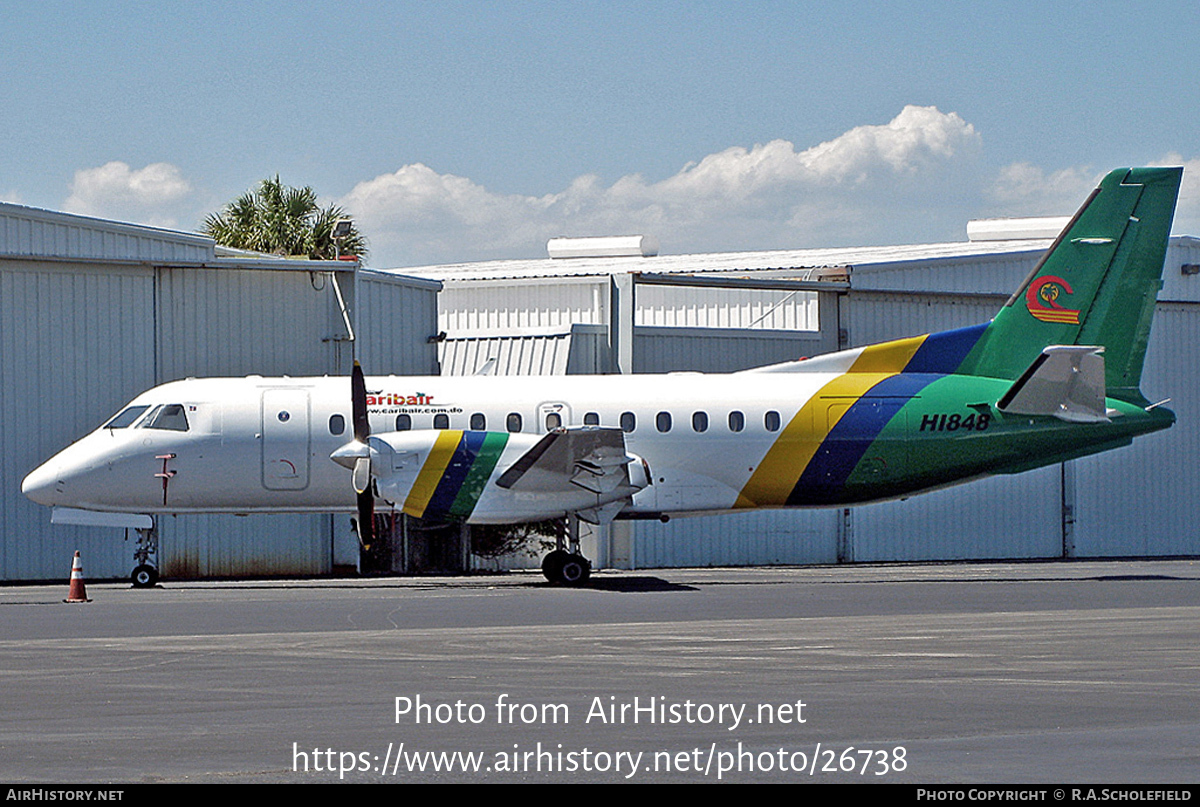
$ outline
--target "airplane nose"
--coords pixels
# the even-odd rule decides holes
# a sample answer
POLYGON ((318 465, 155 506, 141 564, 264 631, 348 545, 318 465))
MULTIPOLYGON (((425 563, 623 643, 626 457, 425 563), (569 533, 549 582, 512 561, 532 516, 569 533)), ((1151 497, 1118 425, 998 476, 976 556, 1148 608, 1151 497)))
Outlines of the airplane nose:
POLYGON ((58 467, 50 463, 46 463, 35 469, 26 476, 22 482, 21 489, 23 494, 36 503, 51 506, 55 504, 57 497, 64 492, 65 484, 63 480, 59 479, 58 467))

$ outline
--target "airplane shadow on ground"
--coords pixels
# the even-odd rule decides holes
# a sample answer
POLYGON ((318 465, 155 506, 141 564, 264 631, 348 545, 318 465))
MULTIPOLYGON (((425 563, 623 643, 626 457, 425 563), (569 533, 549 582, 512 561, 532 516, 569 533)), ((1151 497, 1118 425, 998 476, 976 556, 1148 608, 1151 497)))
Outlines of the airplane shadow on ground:
MULTIPOLYGON (((627 577, 623 576, 618 578, 593 578, 583 585, 574 587, 579 589, 625 593, 688 591, 695 591, 699 590, 696 586, 675 583, 656 577, 646 576, 627 577)), ((547 582, 529 584, 538 588, 558 586, 547 582)))

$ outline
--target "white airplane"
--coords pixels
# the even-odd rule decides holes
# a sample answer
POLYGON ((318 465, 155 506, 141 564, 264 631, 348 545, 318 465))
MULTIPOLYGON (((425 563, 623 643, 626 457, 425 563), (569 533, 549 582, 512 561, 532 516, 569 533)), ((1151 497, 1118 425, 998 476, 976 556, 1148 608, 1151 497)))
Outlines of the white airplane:
MULTIPOLYGON (((1174 413, 1145 399, 1140 390, 1141 369, 1182 168, 1116 170, 1107 176, 1013 297, 990 323, 734 373, 527 377, 369 377, 356 365, 348 391, 344 377, 187 379, 164 384, 141 394, 111 420, 28 474, 21 488, 29 498, 49 506, 102 513, 357 512, 361 540, 369 545, 376 497, 417 518, 483 524, 526 522, 566 516, 601 525, 615 518, 653 518, 774 507, 834 506, 896 498, 996 473, 1014 473, 1117 447, 1174 423, 1174 413)), ((576 539, 548 554, 542 568, 550 580, 574 583, 586 580, 590 569, 576 539)))

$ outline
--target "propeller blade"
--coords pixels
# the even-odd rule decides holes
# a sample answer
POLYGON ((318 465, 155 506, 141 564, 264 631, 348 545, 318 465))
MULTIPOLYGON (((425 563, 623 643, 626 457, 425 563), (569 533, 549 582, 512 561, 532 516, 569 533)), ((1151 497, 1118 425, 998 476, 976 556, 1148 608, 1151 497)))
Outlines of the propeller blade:
POLYGON ((357 524, 358 536, 363 549, 369 551, 374 539, 374 496, 369 488, 357 494, 358 518, 357 524))
MULTIPOLYGON (((374 498, 371 488, 371 465, 369 451, 366 456, 360 456, 355 460, 353 468, 353 485, 357 495, 358 525, 358 537, 364 550, 369 550, 374 538, 374 498)), ((360 363, 355 360, 352 372, 352 419, 355 440, 365 447, 370 435, 364 375, 360 363)))
POLYGON ((355 440, 365 444, 370 434, 368 417, 364 374, 358 361, 355 360, 352 374, 352 417, 355 440))

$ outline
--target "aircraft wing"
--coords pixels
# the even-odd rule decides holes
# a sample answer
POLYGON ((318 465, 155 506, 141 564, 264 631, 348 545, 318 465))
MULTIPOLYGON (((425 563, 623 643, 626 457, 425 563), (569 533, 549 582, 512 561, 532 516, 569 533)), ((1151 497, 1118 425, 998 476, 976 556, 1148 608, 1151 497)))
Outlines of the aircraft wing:
POLYGON ((628 464, 635 459, 626 454, 623 432, 619 428, 583 427, 556 430, 547 434, 502 474, 495 482, 499 487, 515 491, 544 493, 571 490, 575 487, 606 495, 623 486, 629 486, 628 464))

